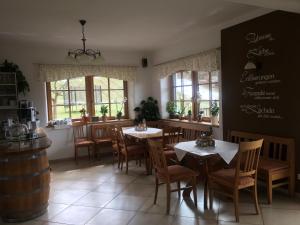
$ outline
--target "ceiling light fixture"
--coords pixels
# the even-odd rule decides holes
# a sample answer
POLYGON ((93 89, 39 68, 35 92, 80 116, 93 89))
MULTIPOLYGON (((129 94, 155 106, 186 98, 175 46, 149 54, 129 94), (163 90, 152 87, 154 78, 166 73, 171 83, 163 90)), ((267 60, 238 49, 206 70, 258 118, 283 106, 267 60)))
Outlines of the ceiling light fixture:
POLYGON ((94 65, 100 64, 104 61, 103 56, 102 58, 101 53, 98 49, 96 50, 90 49, 86 49, 86 41, 87 39, 85 37, 84 25, 86 24, 86 20, 79 20, 80 23, 82 27, 82 41, 83 45, 82 49, 76 49, 71 51, 71 50, 68 51, 68 55, 66 57, 66 62, 70 64, 96 64, 94 65))

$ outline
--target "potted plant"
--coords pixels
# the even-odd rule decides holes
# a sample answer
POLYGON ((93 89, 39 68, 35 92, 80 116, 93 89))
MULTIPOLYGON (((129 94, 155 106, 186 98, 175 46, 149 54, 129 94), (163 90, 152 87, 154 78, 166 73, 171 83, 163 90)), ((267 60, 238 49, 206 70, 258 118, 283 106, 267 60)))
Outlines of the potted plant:
POLYGON ((192 119, 192 112, 190 108, 188 111, 188 119, 191 123, 192 119))
POLYGON ((197 121, 200 122, 202 121, 202 116, 204 113, 204 111, 199 111, 197 121))
MULTIPOLYGON (((127 98, 126 97, 122 100, 122 104, 120 109, 118 109, 118 104, 116 104, 116 112, 117 110, 116 118, 119 120, 121 120, 122 116, 122 113, 125 102, 126 104, 127 98)), ((116 100, 115 102, 117 102, 116 100)))
POLYGON ((160 116, 158 104, 157 100, 152 97, 148 97, 146 100, 142 100, 140 104, 140 106, 134 108, 135 113, 136 115, 135 122, 140 122, 144 119, 147 121, 156 121, 160 119, 160 116))
POLYGON ((166 106, 166 110, 169 114, 169 118, 172 119, 176 118, 175 117, 176 111, 176 103, 173 101, 168 101, 166 106))
POLYGON ((180 99, 180 110, 178 112, 180 121, 181 120, 185 119, 184 118, 184 116, 186 108, 184 105, 184 100, 182 99, 180 99))
POLYGON ((212 125, 218 125, 218 121, 219 107, 217 104, 217 101, 214 101, 214 103, 213 101, 210 109, 211 113, 211 119, 212 125))
POLYGON ((100 112, 102 116, 102 120, 104 123, 107 119, 106 115, 108 112, 108 105, 102 105, 100 109, 100 112))
POLYGON ((82 121, 86 123, 88 122, 88 117, 86 113, 86 111, 84 107, 81 107, 83 108, 79 111, 81 115, 82 121))

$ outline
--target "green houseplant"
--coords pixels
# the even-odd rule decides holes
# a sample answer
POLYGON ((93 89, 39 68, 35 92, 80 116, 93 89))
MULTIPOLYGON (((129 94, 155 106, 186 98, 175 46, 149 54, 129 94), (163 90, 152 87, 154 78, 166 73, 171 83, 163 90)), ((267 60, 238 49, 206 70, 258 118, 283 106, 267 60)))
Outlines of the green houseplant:
POLYGON ((211 121, 213 125, 218 125, 218 119, 219 111, 219 107, 217 103, 217 101, 213 101, 215 102, 212 102, 210 110, 211 112, 211 121))
POLYGON ((140 104, 140 106, 134 108, 134 110, 136 114, 135 122, 138 123, 142 121, 144 119, 147 121, 156 121, 160 119, 161 118, 160 116, 158 104, 157 100, 152 97, 148 97, 146 100, 142 100, 140 104))
POLYGON ((173 101, 168 101, 166 106, 166 110, 169 114, 170 119, 173 119, 175 117, 176 113, 176 103, 173 101))
MULTIPOLYGON (((122 104, 120 109, 118 108, 118 104, 116 104, 116 110, 117 112, 116 117, 119 121, 122 117, 123 113, 122 113, 124 105, 127 101, 127 100, 126 96, 122 101, 122 104)), ((115 101, 116 103, 118 102, 116 101, 115 101)))
POLYGON ((0 65, 0 72, 9 72, 16 73, 17 83, 17 88, 19 93, 23 93, 23 95, 30 91, 29 83, 27 81, 21 70, 20 71, 19 66, 11 62, 9 62, 6 60, 1 64, 0 65))
POLYGON ((186 107, 184 105, 184 100, 182 99, 180 99, 180 110, 177 112, 179 116, 179 119, 182 120, 184 119, 185 111, 186 111, 186 107))
POLYGON ((108 112, 108 105, 102 105, 100 109, 100 112, 102 116, 102 120, 105 121, 106 121, 107 118, 106 115, 108 112))

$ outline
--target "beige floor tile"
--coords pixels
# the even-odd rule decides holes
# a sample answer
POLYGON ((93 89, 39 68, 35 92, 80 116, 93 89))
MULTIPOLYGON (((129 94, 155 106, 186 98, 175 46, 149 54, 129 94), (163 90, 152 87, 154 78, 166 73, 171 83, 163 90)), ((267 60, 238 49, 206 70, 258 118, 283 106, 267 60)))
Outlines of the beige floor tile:
MULTIPOLYGON (((150 197, 152 198, 148 198, 147 200, 140 209, 140 211, 148 213, 162 214, 166 214, 166 211, 167 199, 163 197, 161 197, 157 199, 157 202, 154 206, 154 197, 150 197)), ((171 198, 170 209, 170 215, 174 215, 177 208, 180 204, 181 200, 180 200, 176 198, 171 198)))
POLYGON ((279 195, 275 195, 275 198, 274 196, 272 204, 267 204, 266 202, 263 204, 261 204, 261 207, 266 208, 284 209, 300 210, 300 199, 298 198, 290 197, 286 195, 278 194, 279 195))
POLYGON ((134 180, 133 183, 144 184, 150 184, 155 185, 155 179, 154 175, 150 175, 146 176, 145 175, 141 175, 137 177, 138 178, 134 180))
MULTIPOLYGON (((261 224, 263 224, 262 216, 260 215, 256 215, 255 208, 254 204, 243 203, 239 203, 239 213, 240 223, 260 225, 261 224)), ((235 215, 234 207, 233 203, 226 203, 222 202, 220 205, 219 209, 219 213, 218 220, 222 221, 231 222, 236 222, 235 215)))
POLYGON ((143 197, 125 196, 121 196, 119 195, 108 204, 104 207, 107 208, 115 209, 128 210, 135 210, 135 211, 141 208, 144 203, 146 202, 147 198, 143 197))
POLYGON ((203 203, 204 202, 198 202, 198 207, 196 208, 193 201, 191 199, 189 200, 183 200, 182 202, 177 209, 175 213, 175 215, 179 216, 190 217, 199 218, 205 220, 216 220, 218 215, 218 204, 214 204, 214 208, 211 210, 204 210, 203 203))
POLYGON ((101 184, 94 190, 93 190, 94 192, 109 193, 114 193, 118 194, 126 188, 129 184, 127 183, 121 183, 109 182, 105 182, 101 184))
POLYGON ((99 208, 90 207, 78 206, 70 206, 62 212, 58 214, 58 215, 51 219, 51 222, 63 223, 68 224, 84 224, 94 217, 101 209, 99 208))
POLYGON ((120 195, 137 196, 148 197, 153 196, 155 193, 155 185, 144 184, 132 183, 131 182, 120 194, 120 195))
POLYGON ((262 208, 262 212, 264 220, 264 225, 299 225, 300 223, 300 211, 298 210, 290 210, 276 209, 266 208, 262 208))
POLYGON ((173 218, 172 216, 156 214, 152 214, 138 213, 131 221, 129 224, 130 225, 144 225, 142 224, 149 225, 171 225, 173 218))
POLYGON ((135 176, 127 175, 123 174, 120 174, 116 175, 112 177, 108 180, 108 182, 123 183, 130 183, 134 181, 137 177, 135 176))
POLYGON ((47 221, 49 220, 61 212, 69 206, 70 205, 65 204, 61 204, 53 203, 50 202, 48 206, 47 212, 41 216, 37 218, 36 219, 36 220, 40 220, 47 221))
POLYGON ((136 213, 137 212, 132 211, 128 211, 109 209, 103 209, 92 219, 88 222, 88 225, 127 225, 132 218, 133 218, 136 213))
POLYGON ((49 201, 53 203, 71 204, 73 203, 88 193, 90 191, 82 190, 54 190, 50 191, 50 196, 49 201))
POLYGON ((217 221, 213 220, 202 220, 198 218, 184 217, 175 217, 174 221, 173 219, 172 225, 217 225, 218 223, 217 221))
POLYGON ((72 204, 74 205, 78 205, 96 207, 103 207, 107 204, 113 199, 115 198, 117 194, 110 194, 94 192, 91 192, 81 198, 77 201, 72 204))

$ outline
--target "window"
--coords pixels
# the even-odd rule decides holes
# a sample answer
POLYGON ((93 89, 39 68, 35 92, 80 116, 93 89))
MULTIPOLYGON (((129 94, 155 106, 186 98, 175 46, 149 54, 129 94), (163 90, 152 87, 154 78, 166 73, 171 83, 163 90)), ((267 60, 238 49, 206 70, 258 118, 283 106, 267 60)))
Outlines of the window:
POLYGON ((81 77, 69 79, 50 82, 46 83, 47 91, 48 115, 48 120, 70 118, 75 119, 80 118, 80 111, 83 107, 91 116, 100 115, 100 108, 102 104, 107 104, 109 108, 108 116, 114 117, 117 113, 117 110, 123 110, 124 119, 128 117, 128 112, 127 101, 123 106, 123 101, 126 96, 127 99, 127 82, 122 80, 115 79, 96 76, 89 76, 85 77, 81 77))
POLYGON ((191 110, 194 118, 196 118, 199 112, 203 110, 203 116, 210 116, 210 108, 213 101, 216 101, 219 106, 219 71, 210 72, 194 71, 183 71, 175 73, 171 77, 171 87, 172 85, 171 100, 176 101, 177 111, 181 110, 180 102, 183 101, 186 109, 184 114, 187 114, 187 110, 191 110))
POLYGON ((188 109, 193 111, 193 103, 192 101, 194 93, 193 94, 192 77, 192 73, 191 71, 187 71, 185 72, 179 72, 173 75, 172 83, 173 89, 173 98, 176 103, 176 107, 178 112, 182 110, 182 103, 183 103, 185 110, 184 114, 186 114, 188 109))
POLYGON ((95 76, 93 81, 94 85, 94 109, 97 115, 98 114, 100 113, 100 108, 102 104, 108 105, 109 111, 109 116, 116 116, 117 112, 118 111, 122 109, 122 113, 124 116, 125 112, 125 110, 123 106, 122 108, 123 101, 126 96, 125 89, 125 82, 121 80, 109 78, 95 76))

